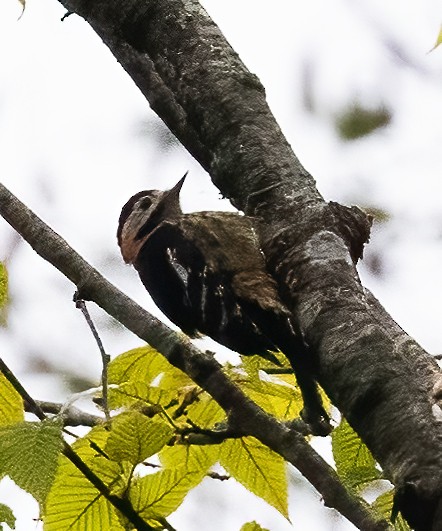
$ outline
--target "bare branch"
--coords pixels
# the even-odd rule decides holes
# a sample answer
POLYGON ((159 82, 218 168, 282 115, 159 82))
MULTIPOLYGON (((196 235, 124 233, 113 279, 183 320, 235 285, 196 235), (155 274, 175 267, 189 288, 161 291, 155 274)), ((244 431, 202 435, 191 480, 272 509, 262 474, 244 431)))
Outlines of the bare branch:
POLYGON ((110 415, 108 405, 108 367, 110 360, 110 356, 105 351, 101 339, 88 311, 84 300, 77 297, 75 293, 74 298, 77 307, 81 310, 98 346, 101 355, 102 363, 102 374, 101 378, 102 390, 102 405, 106 420, 110 420, 110 415))
MULTIPOLYGON (((102 423, 106 420, 102 417, 85 412, 74 406, 70 406, 65 409, 63 404, 49 401, 43 401, 35 400, 36 403, 45 414, 61 415, 61 417, 65 426, 85 426, 92 427, 102 423)), ((31 411, 26 407, 26 411, 31 411)))

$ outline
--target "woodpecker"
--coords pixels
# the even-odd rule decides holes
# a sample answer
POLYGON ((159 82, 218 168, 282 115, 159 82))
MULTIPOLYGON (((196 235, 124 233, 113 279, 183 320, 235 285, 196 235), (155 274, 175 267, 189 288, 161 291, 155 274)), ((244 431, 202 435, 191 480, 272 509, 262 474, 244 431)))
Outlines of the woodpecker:
POLYGON ((179 197, 186 175, 168 191, 150 190, 142 191, 131 197, 122 209, 117 233, 118 244, 125 262, 134 266, 151 297, 165 315, 191 337, 202 334, 243 355, 259 355, 268 359, 276 359, 271 353, 280 350, 287 357, 294 371, 303 397, 304 407, 301 416, 315 434, 322 435, 330 431, 327 414, 322 405, 306 347, 300 335, 296 334, 290 313, 279 297, 275 280, 267 271, 264 257, 250 218, 236 213, 210 211, 184 214, 181 209, 179 197))

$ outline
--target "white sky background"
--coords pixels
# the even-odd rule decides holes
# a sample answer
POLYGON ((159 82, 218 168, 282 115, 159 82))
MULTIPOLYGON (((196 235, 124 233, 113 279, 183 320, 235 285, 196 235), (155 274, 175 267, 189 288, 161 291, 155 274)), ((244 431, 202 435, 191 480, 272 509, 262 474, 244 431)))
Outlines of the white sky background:
MULTIPOLYGON (((363 265, 360 269, 365 285, 373 291, 399 324, 433 354, 442 352, 440 301, 442 297, 441 267, 442 259, 442 157, 442 47, 429 54, 442 20, 441 0, 311 0, 307 1, 207 0, 203 3, 248 67, 259 76, 266 88, 268 101, 297 155, 316 179, 320 192, 329 200, 380 207, 391 214, 391 222, 375 228, 365 256, 381 255, 384 275, 374 278, 363 265), (354 142, 344 142, 336 135, 334 117, 355 100, 370 107, 384 103, 394 114, 389 127, 354 142), (314 112, 308 112, 302 104, 307 79, 310 85, 314 112)), ((195 161, 181 148, 164 148, 158 140, 161 129, 141 94, 104 45, 83 20, 74 15, 60 23, 64 11, 55 0, 31 1, 19 22, 20 5, 14 0, 0 1, 0 180, 66 239, 81 254, 119 287, 159 317, 133 270, 123 264, 114 238, 120 209, 129 196, 141 189, 171 187, 186 170, 191 170, 182 194, 185 211, 230 208, 195 161)), ((101 366, 95 344, 81 316, 72 303, 73 286, 16 237, 8 225, 0 220, 0 259, 8 258, 12 301, 7 329, 0 330, 1 355, 37 399, 65 400, 68 395, 63 375, 72 373, 97 383, 101 366)), ((290 524, 239 486, 207 480, 211 490, 199 488, 170 521, 181 531, 210 526, 213 531, 234 530, 253 518, 273 531, 289 531, 290 524)), ((308 487, 298 487, 291 494, 291 517, 296 530, 343 530, 353 528, 331 517, 308 487)), ((141 343, 127 331, 115 327, 99 309, 91 309, 108 352, 113 356, 141 343)), ((18 518, 18 531, 38 528, 30 519, 38 516, 37 508, 5 481, 0 486, 0 502, 11 503, 18 518)))

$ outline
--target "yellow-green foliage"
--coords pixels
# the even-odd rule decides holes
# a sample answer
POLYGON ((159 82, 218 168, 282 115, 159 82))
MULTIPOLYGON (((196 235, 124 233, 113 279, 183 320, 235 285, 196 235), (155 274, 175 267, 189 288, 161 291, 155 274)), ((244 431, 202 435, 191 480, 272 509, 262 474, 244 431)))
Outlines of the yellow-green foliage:
MULTIPOLYGON (((103 531, 124 531, 123 526, 113 507, 66 457, 60 455, 57 473, 46 503, 44 515, 44 531, 91 531, 95 529, 103 531)), ((128 479, 128 475, 120 464, 111 460, 97 450, 105 447, 109 434, 103 427, 93 428, 87 436, 80 439, 72 445, 74 450, 81 458, 98 476, 103 481, 118 493, 122 492, 119 482, 126 484, 128 479)))
MULTIPOLYGON (((223 429, 227 420, 226 413, 209 395, 196 385, 181 371, 171 365, 151 347, 146 346, 121 354, 109 364, 109 402, 112 419, 95 427, 72 444, 72 448, 104 484, 112 495, 129 500, 137 513, 154 529, 168 528, 166 518, 179 507, 189 492, 208 476, 213 476, 211 468, 218 463, 223 467, 227 474, 288 518, 287 479, 286 463, 280 456, 252 437, 225 439, 211 437, 211 433, 223 429)), ((1 473, 9 475, 20 486, 32 494, 40 502, 45 531, 125 530, 131 527, 110 501, 62 454, 62 424, 56 419, 36 423, 24 422, 22 399, 5 378, 0 377, 0 457, 1 473)), ((293 374, 270 375, 262 371, 273 367, 259 357, 248 357, 238 367, 226 366, 224 370, 248 396, 267 412, 282 420, 290 420, 298 416, 303 403, 293 374)), ((357 489, 380 476, 374 460, 347 424, 342 423, 333 436, 333 448, 339 474, 347 484, 357 489)), ((243 531, 265 531, 254 521, 243 526, 243 531)), ((4 522, 11 516, 6 509, 4 522)))
POLYGON ((19 394, 8 381, 2 373, 0 373, 0 427, 19 422, 24 420, 24 410, 23 401, 19 394))
MULTIPOLYGON (((109 402, 111 410, 117 411, 110 422, 94 428, 85 436, 74 443, 73 448, 114 494, 128 499, 141 517, 155 529, 163 529, 167 517, 180 506, 186 495, 206 477, 216 463, 220 463, 229 475, 288 517, 286 464, 283 459, 257 440, 249 437, 218 442, 204 431, 204 443, 190 444, 198 438, 186 437, 189 430, 198 436, 198 430, 218 430, 226 420, 226 414, 214 400, 191 381, 184 373, 172 366, 152 348, 146 346, 129 351, 117 357, 109 364, 109 402), (159 461, 149 462, 154 455, 158 456, 159 461)), ((114 508, 65 457, 61 455, 56 477, 44 508, 44 530, 51 531, 102 529, 124 529, 124 521, 114 508)), ((260 371, 261 361, 251 358, 242 367, 225 369, 247 394, 268 411, 283 419, 295 416, 301 407, 301 400, 293 377, 273 377, 262 380, 260 371)), ((259 524, 251 523, 245 529, 260 530, 259 524)))
POLYGON ((339 426, 332 432, 332 447, 337 471, 345 485, 360 492, 364 488, 371 482, 380 478, 381 474, 376 466, 376 462, 368 449, 344 418, 339 426))
POLYGON ((4 530, 3 529, 3 525, 2 527, 1 523, 6 523, 11 529, 15 529, 15 525, 16 519, 11 509, 7 506, 1 503, 0 504, 0 529, 4 530))
MULTIPOLYGON (((72 448, 89 468, 105 485, 111 495, 129 500, 137 513, 154 529, 168 528, 167 517, 179 507, 189 492, 211 473, 211 468, 219 462, 227 474, 288 518, 286 463, 280 456, 252 437, 225 439, 211 437, 211 433, 223 429, 227 419, 226 413, 210 396, 150 347, 141 347, 122 354, 109 364, 109 402, 112 414, 111 420, 93 428, 73 443, 72 448)), ((62 453, 62 423, 56 418, 38 423, 24 421, 23 400, 4 376, 0 374, 0 474, 9 476, 40 503, 45 531, 127 530, 131 527, 114 506, 62 453)), ((226 366, 225 371, 248 396, 267 412, 282 420, 294 419, 298 415, 303 403, 293 374, 270 375, 260 370, 272 368, 268 362, 257 357, 248 357, 238 367, 226 366)), ((381 474, 371 453, 344 419, 332 434, 332 445, 337 471, 345 485, 360 495, 366 487, 379 485, 381 474)), ((374 511, 387 519, 391 514, 394 493, 390 490, 381 494, 373 504, 374 511)), ((0 520, 9 524, 14 522, 10 508, 0 505, 0 520)), ((266 531, 255 522, 249 522, 242 527, 242 531, 266 531)), ((395 523, 396 531, 407 531, 407 526, 399 515, 395 523)))
POLYGON ((57 462, 62 443, 61 434, 61 424, 57 421, 48 420, 41 422, 21 422, 2 427, 0 431, 0 470, 7 475, 19 486, 28 492, 43 506, 54 478, 57 466, 57 462))
MULTIPOLYGON (((366 446, 344 418, 341 423, 332 433, 332 446, 337 472, 345 486, 354 491, 356 495, 360 495, 369 488, 378 490, 379 494, 372 505, 373 511, 388 521, 392 515, 394 491, 390 486, 385 493, 385 486, 389 484, 386 481, 380 482, 383 478, 374 458, 366 446)), ((394 527, 396 531, 409 531, 409 527, 400 514, 394 522, 394 527)))

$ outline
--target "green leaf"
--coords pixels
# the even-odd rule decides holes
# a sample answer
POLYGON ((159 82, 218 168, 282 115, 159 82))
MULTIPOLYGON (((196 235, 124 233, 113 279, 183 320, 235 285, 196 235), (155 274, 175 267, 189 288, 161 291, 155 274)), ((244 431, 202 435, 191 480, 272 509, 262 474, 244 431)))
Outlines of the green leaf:
POLYGON ((53 481, 57 467, 58 459, 62 446, 62 424, 58 421, 46 420, 38 423, 30 422, 22 422, 0 428, 0 470, 6 474, 20 487, 31 494, 43 506, 53 481))
POLYGON ((113 388, 109 389, 108 399, 109 407, 112 409, 116 409, 121 407, 130 406, 140 402, 151 405, 159 405, 166 408, 172 401, 176 401, 177 395, 176 390, 172 392, 155 387, 149 387, 144 381, 132 381, 130 382, 120 384, 117 389, 113 388))
POLYGON ((23 401, 20 395, 13 387, 2 373, 0 373, 0 427, 3 426, 20 422, 24 420, 24 408, 23 401))
POLYGON ((167 375, 167 379, 170 383, 169 388, 175 388, 193 383, 183 372, 173 366, 161 355, 153 348, 147 346, 134 349, 117 356, 109 365, 108 370, 108 378, 110 384, 120 384, 130 382, 143 382, 147 385, 151 385, 155 382, 156 386, 167 388, 160 383, 167 375))
POLYGON ((242 526, 240 531, 269 531, 269 530, 260 526, 257 522, 253 521, 254 522, 249 522, 247 523, 242 526))
MULTIPOLYGON (((55 480, 48 496, 44 516, 44 531, 125 531, 114 508, 98 491, 89 481, 65 456, 61 456, 55 480)), ((118 464, 108 459, 98 450, 105 447, 108 437, 107 431, 101 426, 92 429, 86 437, 78 440, 71 446, 79 456, 100 478, 107 485, 114 488, 120 478, 123 471, 118 464)))
POLYGON ((182 466, 175 469, 166 469, 146 476, 136 481, 130 491, 129 497, 135 509, 144 519, 151 520, 160 521, 173 512, 179 507, 187 494, 190 490, 199 484, 204 476, 201 472, 188 471, 186 467, 182 466))
POLYGON ((170 440, 174 431, 169 425, 162 421, 155 421, 136 411, 129 411, 119 415, 112 420, 112 429, 105 448, 105 452, 113 461, 128 461, 134 465, 140 463, 148 457, 159 452, 170 440))
POLYGON ((376 467, 376 462, 369 450, 345 419, 342 419, 341 423, 332 433, 332 449, 337 471, 346 486, 359 490, 367 486, 369 482, 380 479, 381 473, 376 467))
POLYGON ((274 381, 246 382, 240 386, 246 394, 261 407, 266 411, 272 415, 282 419, 291 419, 298 417, 303 406, 303 402, 299 388, 284 382, 278 382, 275 377, 274 381))
MULTIPOLYGON (((240 386, 244 393, 268 413, 282 420, 291 420, 299 416, 303 406, 302 396, 294 374, 290 374, 272 375, 258 370, 262 364, 253 356, 249 359, 244 357, 245 359, 240 367, 245 368, 246 374, 240 371, 236 368, 230 371, 229 376, 240 386)), ((326 409, 330 407, 330 402, 327 396, 322 391, 321 395, 324 406, 326 409)))
POLYGON ((197 471, 204 475, 208 472, 211 467, 216 463, 219 457, 220 449, 220 445, 203 445, 199 446, 195 445, 177 444, 177 445, 163 448, 159 455, 160 461, 165 468, 178 468, 180 465, 183 466, 188 470, 197 471))
POLYGON ((399 514, 396 519, 394 525, 394 527, 395 531, 411 531, 410 527, 401 514, 399 514))
POLYGON ((166 359, 155 350, 148 346, 134 349, 120 355, 109 364, 109 384, 118 385, 118 389, 109 389, 109 405, 111 409, 133 405, 140 401, 150 404, 157 404, 167 408, 175 402, 177 408, 179 404, 178 390, 184 387, 195 384, 181 371, 172 366, 166 359))
POLYGON ((10 507, 0 503, 0 529, 3 530, 3 527, 1 523, 6 523, 11 529, 15 529, 15 525, 16 519, 10 507))
POLYGON ((160 357, 167 363, 167 369, 163 373, 158 385, 161 389, 177 389, 189 386, 195 386, 195 382, 189 378, 186 374, 179 369, 173 366, 167 362, 163 356, 160 357))
MULTIPOLYGON (((393 508, 394 498, 394 489, 390 489, 390 490, 382 494, 373 502, 372 507, 379 515, 389 521, 391 517, 393 508)), ((400 513, 396 518, 394 523, 394 527, 395 531, 410 531, 410 527, 404 519, 400 513)))
POLYGON ((223 422, 226 418, 226 413, 212 397, 208 393, 204 392, 199 395, 197 400, 188 407, 187 416, 194 424, 203 429, 213 429, 218 423, 223 422))
POLYGON ((353 140, 370 134, 378 129, 386 126, 391 122, 392 118, 391 112, 385 105, 381 105, 376 108, 371 109, 367 108, 356 102, 345 110, 336 120, 336 126, 339 136, 344 140, 353 140))
POLYGON ((240 439, 232 439, 223 441, 220 458, 220 463, 232 477, 242 484, 250 491, 263 499, 269 504, 274 507, 284 516, 288 519, 288 506, 286 464, 283 458, 252 437, 245 437, 240 439))

